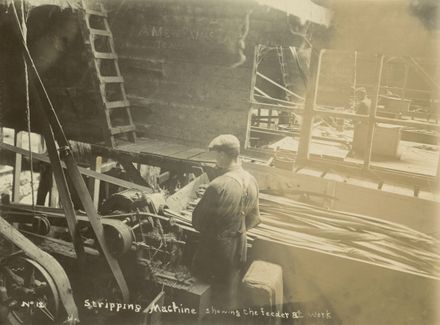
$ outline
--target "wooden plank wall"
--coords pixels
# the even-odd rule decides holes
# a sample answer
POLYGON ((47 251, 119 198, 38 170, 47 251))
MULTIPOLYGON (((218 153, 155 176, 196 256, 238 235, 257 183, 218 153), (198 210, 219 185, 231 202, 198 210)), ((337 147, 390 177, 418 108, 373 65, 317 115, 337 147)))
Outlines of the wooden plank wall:
POLYGON ((249 98, 254 50, 255 44, 280 45, 293 45, 299 41, 289 31, 289 25, 295 26, 295 21, 280 12, 257 5, 255 1, 242 0, 238 1, 227 0, 219 1, 210 0, 200 1, 153 0, 149 1, 105 2, 110 10, 110 21, 120 59, 122 73, 125 77, 128 95, 135 106, 133 111, 136 123, 148 125, 148 136, 151 137, 204 146, 215 136, 222 133, 233 133, 244 143, 249 110, 249 98))

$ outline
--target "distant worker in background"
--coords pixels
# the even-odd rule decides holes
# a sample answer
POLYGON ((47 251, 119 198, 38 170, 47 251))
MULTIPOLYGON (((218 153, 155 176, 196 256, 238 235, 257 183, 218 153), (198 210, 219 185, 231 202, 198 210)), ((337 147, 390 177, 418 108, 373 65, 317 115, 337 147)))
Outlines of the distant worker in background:
POLYGON ((355 101, 355 110, 356 114, 367 115, 369 114, 371 106, 371 99, 368 97, 366 89, 364 87, 360 87, 355 90, 355 96, 356 100, 355 101))
POLYGON ((260 223, 258 192, 258 186, 255 178, 242 168, 239 156, 240 152, 240 142, 234 135, 221 135, 210 141, 209 150, 215 152, 216 164, 222 170, 222 174, 211 181, 200 201, 193 211, 192 222, 194 228, 200 232, 200 243, 193 262, 193 268, 194 274, 210 282, 213 286, 213 303, 219 307, 235 309, 238 301, 237 291, 240 281, 241 271, 246 261, 247 254, 246 237, 246 232, 260 223))

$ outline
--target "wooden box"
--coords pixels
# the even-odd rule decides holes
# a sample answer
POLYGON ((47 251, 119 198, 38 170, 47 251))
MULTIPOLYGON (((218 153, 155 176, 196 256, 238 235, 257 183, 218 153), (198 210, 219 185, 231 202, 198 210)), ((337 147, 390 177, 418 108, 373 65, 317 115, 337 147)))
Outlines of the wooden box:
POLYGON ((258 260, 253 262, 243 278, 242 285, 242 301, 244 309, 253 310, 257 310, 260 316, 258 320, 264 321, 264 324, 279 324, 281 319, 277 317, 272 317, 271 313, 280 315, 282 313, 283 299, 283 273, 280 265, 258 260), (261 314, 264 309, 264 315, 261 314))
MULTIPOLYGON (((373 139, 372 157, 385 157, 398 159, 400 158, 399 147, 401 136, 401 126, 381 123, 377 123, 375 127, 373 139)), ((356 155, 363 155, 367 147, 368 125, 363 123, 355 125, 353 140, 353 150, 356 155)))

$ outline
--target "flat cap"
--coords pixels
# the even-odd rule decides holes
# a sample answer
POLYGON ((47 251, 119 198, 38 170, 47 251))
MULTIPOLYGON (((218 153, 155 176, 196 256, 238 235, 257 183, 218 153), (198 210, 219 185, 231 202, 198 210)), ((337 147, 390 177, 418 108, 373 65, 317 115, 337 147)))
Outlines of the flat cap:
POLYGON ((208 147, 210 151, 222 151, 227 153, 231 155, 239 155, 240 153, 240 142, 238 138, 233 135, 229 134, 224 134, 218 136, 211 141, 208 147))

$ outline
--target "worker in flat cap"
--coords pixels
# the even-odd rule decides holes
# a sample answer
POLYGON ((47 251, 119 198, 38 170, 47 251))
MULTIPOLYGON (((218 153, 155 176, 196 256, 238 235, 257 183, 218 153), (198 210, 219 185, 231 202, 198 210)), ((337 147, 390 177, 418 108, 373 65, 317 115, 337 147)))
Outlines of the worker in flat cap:
POLYGON ((246 232, 260 223, 258 200, 258 186, 255 178, 242 168, 239 156, 240 152, 240 142, 235 136, 227 134, 214 138, 209 145, 209 150, 215 153, 217 167, 221 169, 221 175, 211 181, 200 201, 193 211, 192 222, 194 228, 200 232, 200 243, 193 262, 193 273, 213 284, 213 304, 219 307, 232 309, 237 307, 238 300, 237 289, 239 285, 242 269, 246 261, 247 250, 246 241, 246 232))

